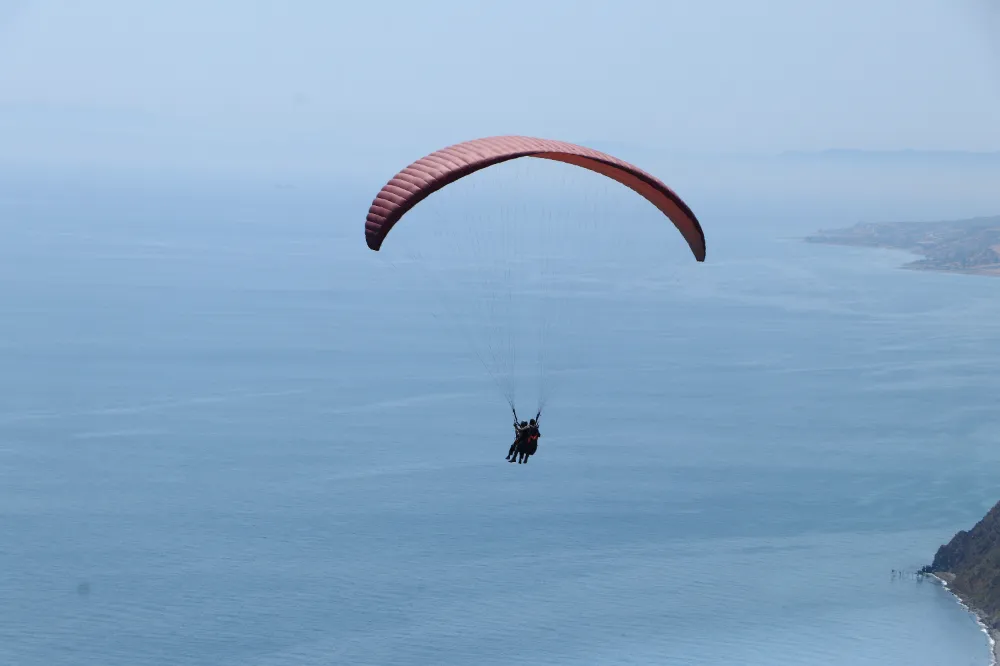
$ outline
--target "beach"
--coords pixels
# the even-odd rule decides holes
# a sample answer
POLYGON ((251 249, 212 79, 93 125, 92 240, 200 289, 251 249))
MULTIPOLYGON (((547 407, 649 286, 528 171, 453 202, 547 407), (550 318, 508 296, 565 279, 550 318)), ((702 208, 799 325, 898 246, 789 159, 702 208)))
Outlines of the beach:
POLYGON ((949 582, 954 579, 954 575, 947 572, 929 574, 935 579, 950 593, 954 596, 960 605, 974 615, 984 634, 986 634, 990 648, 991 656, 991 666, 998 666, 1000 663, 1000 646, 998 646, 998 638, 1000 638, 1000 632, 989 627, 985 621, 982 612, 966 600, 959 594, 950 587, 949 582))

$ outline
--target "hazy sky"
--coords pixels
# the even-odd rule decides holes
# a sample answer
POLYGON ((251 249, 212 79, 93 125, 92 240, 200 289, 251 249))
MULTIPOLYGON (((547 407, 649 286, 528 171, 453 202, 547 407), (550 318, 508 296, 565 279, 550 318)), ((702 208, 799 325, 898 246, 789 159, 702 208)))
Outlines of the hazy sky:
POLYGON ((1000 150, 1000 2, 985 0, 513 0, 492 3, 461 0, 342 2, 327 0, 86 0, 0 0, 0 161, 204 164, 266 163, 312 169, 348 157, 406 159, 446 143, 489 134, 524 133, 580 141, 639 143, 687 152, 774 152, 838 147, 1000 150))

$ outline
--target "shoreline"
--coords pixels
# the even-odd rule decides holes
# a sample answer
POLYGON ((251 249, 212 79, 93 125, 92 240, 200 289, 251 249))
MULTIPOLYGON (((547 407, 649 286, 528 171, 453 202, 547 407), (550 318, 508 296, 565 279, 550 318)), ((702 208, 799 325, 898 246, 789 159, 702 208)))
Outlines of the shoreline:
POLYGON ((901 251, 919 258, 902 267, 907 269, 984 276, 1000 276, 1000 214, 955 220, 931 222, 859 222, 851 226, 833 229, 820 229, 803 237, 804 242, 851 247, 901 251))
POLYGON ((971 605, 949 586, 949 578, 953 578, 953 575, 946 572, 930 573, 930 576, 939 582, 946 591, 951 594, 962 607, 976 618, 977 623, 987 638, 990 649, 991 661, 989 666, 1000 666, 1000 632, 990 629, 983 620, 983 615, 980 610, 971 605))
POLYGON ((801 239, 805 242, 813 244, 855 248, 861 248, 881 250, 888 250, 905 253, 921 258, 914 261, 897 266, 898 269, 925 272, 932 272, 963 275, 970 275, 990 277, 1000 277, 1000 265, 992 264, 962 268, 929 265, 923 262, 927 260, 927 256, 914 248, 907 248, 883 244, 871 244, 844 242, 840 242, 816 236, 806 236, 801 239))
POLYGON ((969 275, 991 277, 996 277, 1000 276, 1000 269, 996 268, 968 269, 960 269, 938 268, 919 266, 913 266, 908 264, 898 267, 904 270, 909 270, 927 272, 934 272, 961 275, 969 275))

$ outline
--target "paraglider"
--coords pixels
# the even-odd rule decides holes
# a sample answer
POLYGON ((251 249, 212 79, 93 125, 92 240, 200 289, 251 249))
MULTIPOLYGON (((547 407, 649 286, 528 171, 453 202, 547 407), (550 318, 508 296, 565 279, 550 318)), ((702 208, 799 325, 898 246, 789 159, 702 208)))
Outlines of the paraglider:
POLYGON ((648 200, 673 222, 687 242, 697 261, 704 262, 706 254, 705 237, 699 222, 687 204, 660 180, 630 164, 604 153, 566 142, 517 136, 499 136, 468 141, 439 150, 416 161, 401 171, 386 184, 374 199, 367 216, 365 227, 366 241, 369 248, 378 252, 391 228, 413 207, 436 191, 479 170, 513 159, 531 157, 568 163, 599 173, 628 187, 648 200))
MULTIPOLYGON (((412 209, 432 194, 476 172, 509 161, 527 157, 566 163, 594 172, 623 185, 640 195, 669 219, 680 233, 698 262, 704 262, 706 255, 705 237, 697 217, 685 202, 662 181, 633 165, 613 156, 575 144, 554 140, 521 136, 495 136, 459 143, 439 150, 417 160, 399 172, 387 182, 374 198, 365 221, 366 243, 371 250, 379 251, 393 227, 412 209)), ((506 458, 511 462, 524 462, 537 450, 539 414, 529 422, 518 422, 512 390, 504 393, 515 415, 515 439, 506 458)), ((637 237, 634 242, 642 244, 643 238, 637 237)))

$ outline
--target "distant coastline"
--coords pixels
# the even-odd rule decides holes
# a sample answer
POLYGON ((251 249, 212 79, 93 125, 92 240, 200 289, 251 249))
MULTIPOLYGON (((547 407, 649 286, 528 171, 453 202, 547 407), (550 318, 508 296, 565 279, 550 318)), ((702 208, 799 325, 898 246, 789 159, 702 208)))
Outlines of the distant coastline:
POLYGON ((962 220, 924 223, 904 222, 880 223, 861 223, 844 228, 819 231, 805 238, 805 242, 836 245, 904 250, 924 257, 904 265, 905 269, 934 271, 993 276, 1000 276, 1000 215, 962 220))

